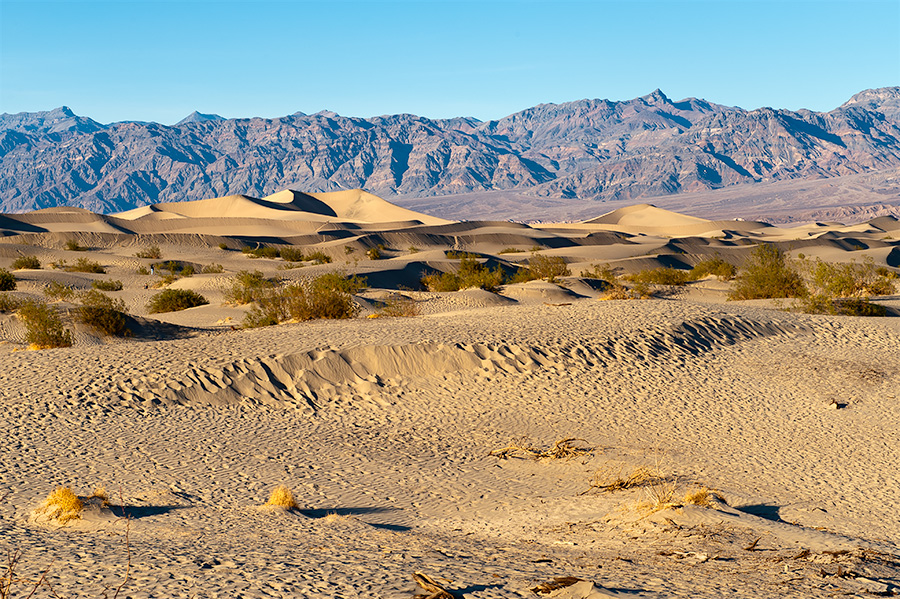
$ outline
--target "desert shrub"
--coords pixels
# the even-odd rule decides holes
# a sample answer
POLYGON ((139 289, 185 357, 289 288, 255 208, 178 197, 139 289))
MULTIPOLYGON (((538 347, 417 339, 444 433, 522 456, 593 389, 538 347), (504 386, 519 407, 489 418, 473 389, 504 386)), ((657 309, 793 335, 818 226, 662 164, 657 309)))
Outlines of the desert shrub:
POLYGON ((377 313, 379 316, 396 317, 412 317, 418 315, 418 307, 416 301, 408 297, 402 296, 400 297, 392 298, 385 301, 377 313))
POLYGON ((152 288, 162 288, 167 286, 178 280, 179 278, 177 274, 169 273, 170 274, 161 275, 156 282, 152 284, 152 288))
POLYGON ((354 276, 349 279, 338 273, 328 273, 311 280, 294 283, 280 289, 268 289, 254 299, 255 304, 244 320, 244 326, 248 328, 273 325, 286 320, 306 321, 317 319, 341 319, 353 317, 359 309, 353 302, 351 294, 365 287, 365 279, 354 276))
POLYGON ((28 269, 32 269, 36 270, 41 268, 41 264, 39 260, 36 256, 22 256, 13 261, 12 266, 13 270, 28 269))
POLYGON ((418 247, 414 246, 410 246, 407 251, 411 254, 415 254, 420 252, 421 251, 418 247))
POLYGON ((691 280, 698 280, 710 275, 714 275, 720 281, 729 281, 734 279, 737 270, 735 266, 718 257, 714 257, 698 262, 690 272, 691 280))
POLYGON ((894 293, 894 274, 884 269, 876 269, 873 258, 867 256, 862 263, 828 263, 818 259, 810 269, 811 282, 814 292, 837 298, 858 298, 876 295, 889 295, 894 293))
POLYGON ((153 246, 149 246, 140 251, 135 254, 136 257, 146 259, 160 259, 162 256, 161 250, 158 246, 154 245, 153 246))
POLYGON ((0 268, 0 291, 11 291, 16 289, 16 279, 14 275, 5 269, 0 268))
POLYGON ((737 276, 734 287, 729 295, 729 299, 736 300, 802 297, 807 294, 807 289, 800 275, 781 250, 770 244, 760 244, 754 250, 749 259, 737 276))
POLYGON ((358 293, 367 288, 367 278, 356 275, 348 277, 343 273, 338 271, 318 275, 312 282, 313 289, 318 290, 332 290, 339 291, 343 293, 352 294, 358 293))
POLYGON ((232 279, 230 285, 224 292, 224 298, 226 302, 238 304, 246 304, 257 300, 276 286, 276 281, 265 277, 262 272, 258 270, 251 271, 241 270, 232 279))
POLYGON ((63 300, 63 301, 71 299, 74 295, 74 289, 57 281, 51 280, 44 287, 43 292, 46 297, 56 300, 63 300))
POLYGON ((70 239, 65 242, 64 249, 71 251, 87 251, 88 248, 79 244, 76 239, 70 239))
POLYGON ((223 242, 221 242, 218 244, 218 248, 221 250, 227 250, 229 249, 227 244, 223 242))
POLYGON ((97 262, 96 262, 83 257, 77 259, 74 264, 66 266, 65 269, 70 272, 75 272, 92 273, 103 274, 106 272, 104 267, 97 262))
POLYGON ((63 327, 61 318, 56 309, 40 301, 29 300, 22 303, 18 313, 23 319, 26 330, 25 340, 29 345, 38 349, 45 349, 71 346, 73 342, 72 332, 63 327))
POLYGON ((180 276, 185 277, 190 277, 195 274, 195 270, 193 266, 188 264, 182 268, 180 272, 180 276))
POLYGON ((366 255, 369 259, 374 260, 378 260, 382 258, 381 251, 379 247, 373 247, 366 250, 366 255))
POLYGON ((0 292, 0 313, 8 313, 15 312, 20 307, 22 303, 20 299, 5 292, 0 292))
POLYGON ((529 268, 536 277, 541 279, 545 279, 550 282, 555 282, 558 277, 571 275, 571 273, 562 257, 556 256, 546 256, 535 254, 529 260, 529 268))
POLYGON ((581 272, 580 277, 602 280, 615 285, 618 279, 617 271, 608 264, 601 265, 599 264, 592 264, 590 270, 585 270, 581 272))
POLYGON ((887 316, 887 308, 881 305, 870 302, 867 298, 833 298, 823 294, 811 294, 799 300, 791 307, 798 311, 810 314, 823 314, 853 316, 878 317, 887 316))
POLYGON ((525 251, 514 247, 509 247, 503 249, 498 252, 498 254, 523 253, 525 251))
POLYGON ((461 257, 458 273, 443 273, 439 275, 428 275, 422 278, 422 283, 431 291, 439 292, 444 291, 457 291, 461 289, 476 287, 493 292, 498 291, 504 280, 504 273, 499 267, 492 271, 470 254, 465 254, 461 257))
POLYGON ((277 258, 281 255, 277 248, 266 246, 259 246, 255 248, 251 248, 248 246, 242 247, 242 253, 246 254, 251 258, 268 258, 272 259, 277 258))
POLYGON ((117 280, 94 280, 92 283, 92 288, 102 291, 119 291, 123 289, 123 285, 121 281, 117 280))
POLYGON ((297 247, 289 246, 290 247, 281 248, 280 253, 281 258, 286 261, 293 262, 299 262, 305 260, 304 255, 301 248, 297 247))
POLYGON ((136 270, 136 274, 141 275, 149 275, 150 273, 149 269, 145 266, 144 265, 140 265, 136 270))
POLYGON ((653 292, 646 283, 636 283, 630 288, 624 285, 614 282, 611 286, 600 299, 603 300, 634 300, 651 299, 653 296, 653 292))
POLYGON ((215 274, 224 272, 224 268, 221 264, 215 263, 214 263, 203 266, 201 273, 205 274, 215 274))
POLYGON ((508 282, 513 284, 529 282, 530 281, 540 279, 530 268, 519 268, 514 275, 510 278, 508 282))
POLYGON ((272 491, 268 500, 265 505, 270 505, 288 509, 296 509, 299 507, 295 500, 292 491, 287 487, 282 485, 277 487, 272 491))
POLYGON ((312 261, 316 264, 322 264, 331 263, 332 261, 331 257, 321 251, 317 250, 317 251, 311 253, 306 256, 306 260, 312 261))
POLYGON ((474 254, 462 251, 454 250, 446 250, 445 253, 445 257, 449 259, 473 259, 478 257, 474 254))
POLYGON ((127 328, 127 318, 125 314, 125 303, 120 299, 113 299, 96 290, 93 289, 80 295, 79 299, 82 304, 73 311, 75 321, 88 326, 103 334, 113 336, 126 336, 131 333, 127 328))
POLYGON ((686 284, 692 279, 690 271, 664 267, 659 268, 644 270, 628 275, 623 276, 624 279, 637 283, 660 285, 680 286, 686 284))
POLYGON ((151 297, 146 307, 151 314, 178 311, 202 305, 208 304, 208 301, 201 295, 191 290, 175 289, 166 289, 151 297))

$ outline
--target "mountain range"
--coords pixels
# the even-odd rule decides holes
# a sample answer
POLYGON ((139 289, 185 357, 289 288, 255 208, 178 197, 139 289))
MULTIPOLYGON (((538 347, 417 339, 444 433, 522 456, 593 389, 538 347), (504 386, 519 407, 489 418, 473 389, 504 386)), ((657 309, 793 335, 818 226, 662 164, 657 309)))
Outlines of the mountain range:
POLYGON ((673 102, 661 90, 627 101, 591 100, 539 105, 497 120, 483 122, 473 118, 433 119, 407 114, 368 118, 344 117, 331 112, 299 113, 275 119, 252 118, 226 119, 217 115, 195 112, 173 126, 140 122, 99 123, 63 107, 51 111, 0 115, 0 212, 20 212, 62 205, 78 206, 97 212, 117 212, 153 203, 192 200, 235 194, 261 197, 286 188, 313 192, 360 188, 385 197, 416 198, 508 189, 527 196, 600 201, 630 200, 791 179, 820 179, 900 167, 900 86, 862 91, 830 112, 765 108, 746 110, 692 98, 673 102))

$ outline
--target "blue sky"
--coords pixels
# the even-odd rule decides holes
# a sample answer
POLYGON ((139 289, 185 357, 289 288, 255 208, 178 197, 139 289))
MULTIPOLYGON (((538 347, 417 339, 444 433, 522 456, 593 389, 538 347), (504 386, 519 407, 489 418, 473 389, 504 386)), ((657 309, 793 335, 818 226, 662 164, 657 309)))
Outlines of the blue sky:
POLYGON ((464 1, 266 2, 159 1, 66 2, 0 0, 0 113, 45 110, 63 105, 101 122, 142 119, 171 124, 195 110, 231 117, 276 117, 300 111, 310 113, 326 109, 353 117, 408 112, 435 118, 470 115, 487 121, 537 104, 590 98, 629 99, 660 88, 673 100, 691 96, 750 109, 762 106, 831 110, 862 89, 900 84, 900 1, 687 1, 599 0, 591 2, 464 1))

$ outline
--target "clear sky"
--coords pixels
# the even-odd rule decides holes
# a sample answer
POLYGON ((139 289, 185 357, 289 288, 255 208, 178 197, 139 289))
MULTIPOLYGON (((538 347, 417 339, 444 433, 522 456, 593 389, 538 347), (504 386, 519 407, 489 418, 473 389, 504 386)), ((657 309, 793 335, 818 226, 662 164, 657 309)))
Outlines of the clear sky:
POLYGON ((483 120, 497 118, 537 104, 590 98, 629 99, 660 88, 673 100, 691 96, 750 109, 762 106, 831 110, 862 89, 900 85, 900 0, 660 1, 627 0, 563 1, 332 1, 230 2, 193 0, 157 1, 66 2, 0 0, 0 112, 43 111, 63 105, 103 123, 121 120, 144 120, 172 124, 195 110, 231 117, 272 117, 323 110, 364 117, 407 112, 434 118, 473 116, 483 120))

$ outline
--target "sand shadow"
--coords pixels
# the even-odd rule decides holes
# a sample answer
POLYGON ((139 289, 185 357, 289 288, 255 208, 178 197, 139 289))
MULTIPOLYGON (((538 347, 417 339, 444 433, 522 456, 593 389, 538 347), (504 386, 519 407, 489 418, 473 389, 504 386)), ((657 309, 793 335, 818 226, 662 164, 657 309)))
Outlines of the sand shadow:
MULTIPOLYGON (((400 508, 388 507, 337 507, 333 508, 298 509, 298 512, 310 518, 317 519, 324 518, 329 515, 346 516, 363 516, 373 514, 382 514, 400 511, 400 508)), ((412 528, 403 525, 373 522, 363 521, 367 525, 377 528, 397 532, 406 532, 412 528)))
POLYGON ((152 506, 142 506, 128 505, 124 506, 112 505, 109 507, 113 513, 121 517, 123 513, 125 517, 136 520, 159 515, 164 515, 179 509, 184 509, 190 506, 174 505, 152 506))
POLYGON ((757 504, 734 508, 741 512, 775 522, 784 523, 784 521, 780 518, 779 511, 781 506, 764 504, 757 504))

